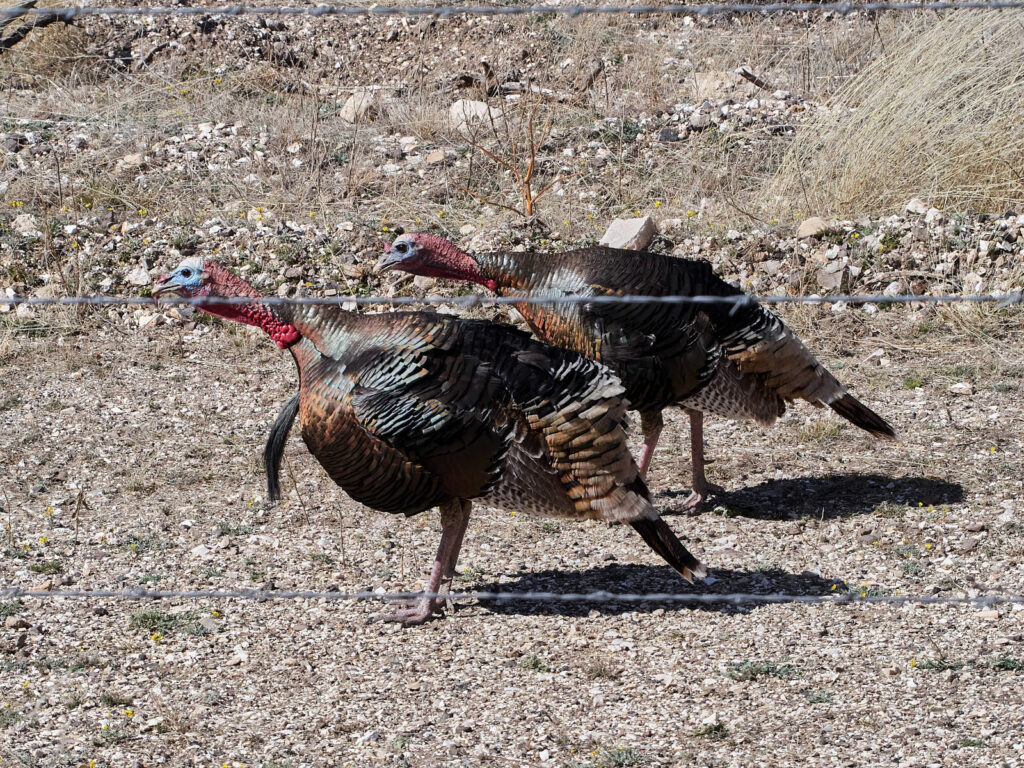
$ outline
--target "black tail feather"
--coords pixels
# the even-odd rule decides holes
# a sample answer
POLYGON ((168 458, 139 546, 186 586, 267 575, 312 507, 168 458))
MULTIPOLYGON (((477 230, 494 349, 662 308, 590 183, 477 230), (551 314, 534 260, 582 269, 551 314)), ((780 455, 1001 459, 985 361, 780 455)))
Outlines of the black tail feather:
POLYGON ((852 395, 848 393, 829 404, 834 411, 855 425, 874 435, 894 440, 897 439, 895 431, 883 418, 859 401, 852 395))
POLYGON ((279 474, 284 447, 289 433, 299 408, 299 394, 295 394, 285 405, 280 413, 272 424, 264 452, 264 463, 267 476, 267 487, 269 500, 276 501, 280 499, 279 474))
POLYGON ((634 520, 629 523, 640 535, 652 550, 658 554, 685 579, 692 583, 694 578, 703 578, 706 574, 706 568, 685 548, 665 521, 660 518, 634 520))

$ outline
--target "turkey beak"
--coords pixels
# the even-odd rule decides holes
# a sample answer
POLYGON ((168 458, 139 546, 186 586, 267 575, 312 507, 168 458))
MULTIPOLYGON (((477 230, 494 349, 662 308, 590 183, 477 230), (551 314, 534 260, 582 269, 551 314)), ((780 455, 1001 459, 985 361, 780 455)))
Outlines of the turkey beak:
POLYGON ((180 287, 171 281, 171 275, 167 274, 159 278, 152 291, 153 298, 161 298, 169 296, 180 296, 180 287))
POLYGON ((402 257, 393 250, 387 250, 381 257, 377 263, 375 270, 378 275, 397 268, 402 261, 402 257))

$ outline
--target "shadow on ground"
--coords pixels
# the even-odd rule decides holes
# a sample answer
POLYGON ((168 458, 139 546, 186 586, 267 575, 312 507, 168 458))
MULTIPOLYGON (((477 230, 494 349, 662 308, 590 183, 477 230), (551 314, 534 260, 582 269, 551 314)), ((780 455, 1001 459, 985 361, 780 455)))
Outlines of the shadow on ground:
MULTIPOLYGON (((798 519, 805 516, 830 519, 867 514, 883 503, 937 505, 962 501, 965 494, 961 485, 934 478, 920 477, 890 477, 878 474, 844 474, 821 477, 804 477, 766 481, 755 486, 714 495, 700 510, 706 513, 716 509, 725 515, 770 520, 798 519)), ((689 492, 671 490, 657 493, 653 503, 666 515, 682 513, 672 508, 686 498, 689 492)))
MULTIPOLYGON (((687 584, 670 567, 633 564, 611 564, 582 571, 549 570, 525 573, 518 579, 456 587, 456 591, 581 593, 603 591, 614 593, 722 594, 737 593, 807 595, 835 594, 834 586, 843 582, 837 579, 827 579, 810 572, 796 574, 777 569, 746 571, 726 569, 709 569, 710 583, 687 584)), ((613 615, 631 612, 649 613, 655 610, 674 611, 707 610, 731 613, 747 613, 769 603, 738 603, 725 601, 703 602, 687 602, 670 600, 630 601, 594 601, 566 602, 518 600, 506 601, 480 601, 481 608, 497 614, 586 616, 595 611, 600 614, 613 615)))

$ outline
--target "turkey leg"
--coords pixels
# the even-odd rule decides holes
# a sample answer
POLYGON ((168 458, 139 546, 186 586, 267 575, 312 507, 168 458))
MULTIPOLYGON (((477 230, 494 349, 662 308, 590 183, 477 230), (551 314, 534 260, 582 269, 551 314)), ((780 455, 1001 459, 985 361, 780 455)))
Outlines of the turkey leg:
MULTIPOLYGON (((446 589, 450 588, 455 572, 455 568, 470 515, 471 502, 459 498, 439 507, 442 526, 442 534, 426 592, 431 593, 440 593, 443 581, 446 589)), ((440 610, 444 598, 434 597, 414 600, 392 613, 381 615, 377 620, 400 623, 404 626, 411 626, 424 623, 440 610)))
POLYGON ((699 411, 686 408, 690 421, 691 458, 692 466, 692 490, 690 495, 683 503, 683 509, 693 509, 714 493, 720 493, 724 491, 722 487, 709 483, 705 474, 704 443, 703 432, 703 414, 699 411))
POLYGON ((644 440, 639 466, 639 474, 641 479, 645 479, 658 441, 662 430, 665 425, 660 411, 642 411, 640 415, 641 423, 641 430, 644 440))

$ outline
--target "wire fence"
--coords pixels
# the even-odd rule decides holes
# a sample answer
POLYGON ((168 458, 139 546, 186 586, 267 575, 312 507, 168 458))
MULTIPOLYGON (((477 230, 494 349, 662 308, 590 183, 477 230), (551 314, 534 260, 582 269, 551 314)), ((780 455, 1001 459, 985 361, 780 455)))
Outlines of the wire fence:
POLYGON ((693 592, 619 593, 604 591, 569 593, 542 591, 509 592, 505 591, 404 592, 283 590, 242 589, 238 590, 164 590, 52 589, 48 590, 0 587, 0 598, 41 598, 149 600, 176 599, 210 599, 217 600, 242 599, 259 601, 307 599, 312 600, 389 602, 436 598, 456 601, 574 603, 639 603, 650 602, 696 604, 724 603, 737 605, 750 604, 891 604, 952 605, 982 607, 1001 605, 1024 604, 1024 595, 933 596, 911 595, 876 595, 857 590, 820 595, 804 595, 780 593, 727 593, 693 592))
MULTIPOLYGON (((631 5, 491 5, 351 6, 344 5, 282 6, 251 5, 122 7, 80 6, 35 8, 24 5, 0 11, 0 25, 19 17, 53 17, 67 23, 83 17, 235 17, 239 16, 344 17, 504 17, 545 14, 575 17, 594 14, 711 17, 745 14, 817 13, 843 15, 874 12, 936 12, 958 10, 1007 10, 1024 8, 1024 0, 951 0, 947 2, 829 2, 631 5)), ((282 600, 368 601, 379 602, 440 598, 456 601, 569 603, 776 604, 875 604, 989 607, 1000 605, 1024 605, 1024 595, 937 596, 933 595, 880 595, 858 590, 820 594, 683 592, 621 593, 603 591, 568 593, 541 591, 504 591, 408 592, 281 590, 28 589, 9 585, 0 587, 0 599, 93 599, 147 600, 188 599, 277 601, 282 600)), ((0 308, 48 306, 196 306, 260 303, 270 306, 388 306, 431 305, 479 306, 529 304, 732 304, 732 311, 756 304, 993 304, 1001 308, 1024 303, 1024 291, 989 294, 782 296, 637 295, 509 296, 488 297, 480 295, 412 297, 361 296, 313 297, 228 297, 162 298, 110 296, 30 297, 0 297, 0 308)))
POLYGON ((34 8, 16 7, 0 13, 0 22, 21 15, 55 16, 65 23, 84 16, 221 16, 227 16, 394 17, 517 16, 543 14, 556 14, 574 17, 593 14, 644 15, 658 14, 708 17, 741 14, 772 14, 808 12, 847 15, 854 13, 891 11, 1002 10, 1024 8, 1024 0, 950 0, 937 2, 819 2, 774 3, 593 5, 490 5, 360 6, 338 5, 294 6, 264 6, 258 5, 115 7, 78 6, 54 8, 34 8))
POLYGON ((642 295, 486 296, 478 294, 455 296, 394 297, 376 296, 294 297, 218 297, 204 296, 189 298, 116 297, 110 296, 34 297, 0 297, 0 306, 76 306, 80 305, 113 306, 117 305, 167 307, 178 305, 190 305, 196 307, 259 304, 267 306, 363 306, 455 305, 463 307, 526 304, 732 304, 734 310, 757 304, 914 304, 995 304, 1000 307, 1024 304, 1024 291, 1017 290, 1013 292, 985 294, 911 295, 814 295, 800 296, 739 294, 734 296, 696 295, 642 295))

